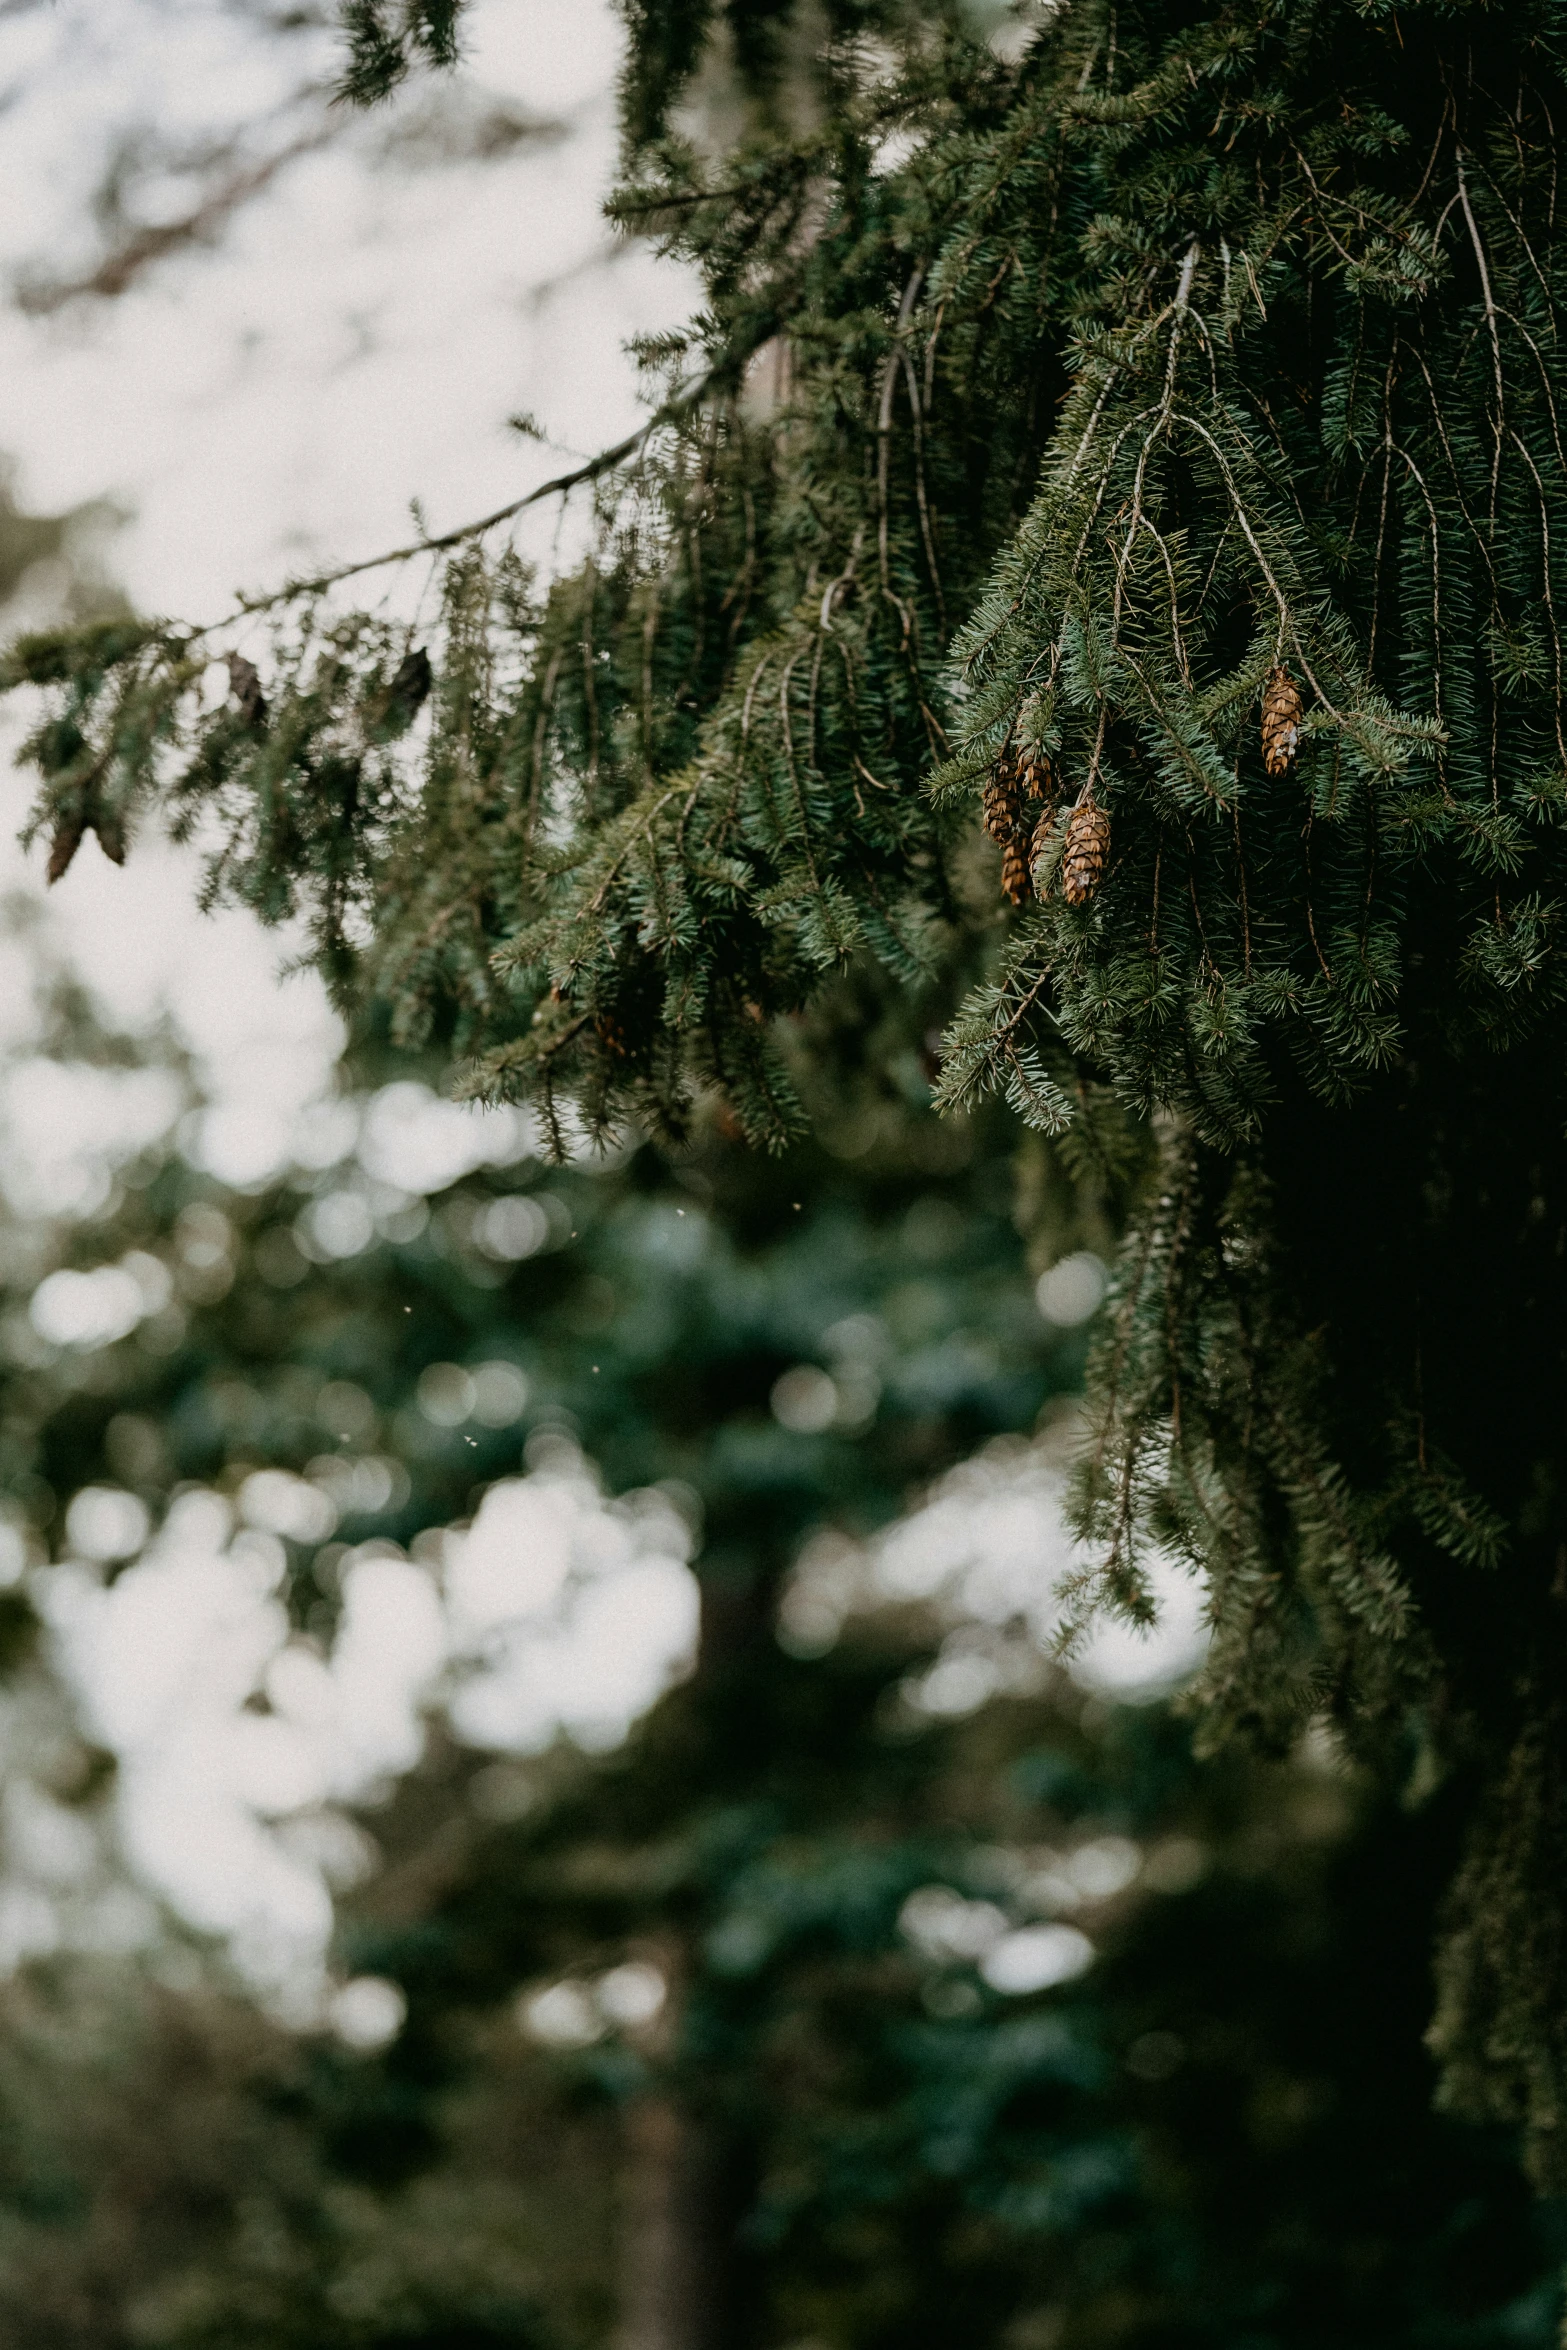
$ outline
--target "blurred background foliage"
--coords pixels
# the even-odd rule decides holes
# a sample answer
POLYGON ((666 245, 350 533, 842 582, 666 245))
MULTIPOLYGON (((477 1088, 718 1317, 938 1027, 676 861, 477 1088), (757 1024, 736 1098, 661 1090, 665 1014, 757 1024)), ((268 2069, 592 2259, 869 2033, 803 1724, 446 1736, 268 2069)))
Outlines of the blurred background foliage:
MULTIPOLYGON (((826 1106, 824 1144, 771 1163, 709 1129, 676 1161, 643 1149, 547 1169, 511 1128, 485 1163, 411 1193, 378 1182, 366 1140, 415 1100, 409 1066, 366 1042, 288 1176, 238 1191, 202 1170, 202 1101, 176 1049, 115 1039, 36 949, 39 1065, 172 1089, 158 1136, 58 1183, 65 1213, 10 1215, 4 1235, 3 1436, 14 1576, 5 1596, 8 1824, 28 1786, 95 1838, 95 1883, 113 1872, 114 1778, 53 1675, 47 1576, 108 1495, 141 1516, 97 1548, 134 1549, 183 1491, 229 1495, 266 1470, 331 1504, 275 1541, 299 1641, 329 1649, 346 1565, 469 1518, 493 1481, 592 1460, 612 1493, 662 1482, 701 1533, 702 1634, 695 1667, 616 1748, 494 1759, 432 1724, 423 1760, 361 1816, 374 1865, 338 1896, 337 1975, 396 1984, 407 2020, 381 2048, 269 2020, 221 1955, 171 1918, 132 1951, 86 1935, 24 1957, 0 2003, 0 2302, 7 2338, 30 2344, 470 2350, 493 2344, 935 2345, 1546 2343, 1556 2336, 1561 2223, 1520 2181, 1511 2143, 1434 2115, 1422 2049, 1432 1907, 1452 1857, 1449 1800, 1409 1817, 1385 1809, 1325 1751, 1195 1763, 1177 1704, 1091 1694, 1012 1627, 1030 1669, 962 1709, 912 1702, 951 1625, 934 1599, 861 1605, 831 1639, 779 1608, 801 1546, 829 1529, 861 1542, 975 1448, 1036 1428, 1047 1453, 1079 1380, 1085 1333, 1041 1318, 1029 1274, 1105 1238, 1116 1204, 1018 1150, 1006 1119, 952 1127, 882 1085, 826 1106), (1086 1971, 1019 1992, 991 1954, 1044 1919, 1093 1945, 1086 1971)), ((72 1896, 56 1856, 42 1888, 63 1915, 72 1896)), ((29 1868, 26 1836, 10 1835, 11 1895, 29 1868)))

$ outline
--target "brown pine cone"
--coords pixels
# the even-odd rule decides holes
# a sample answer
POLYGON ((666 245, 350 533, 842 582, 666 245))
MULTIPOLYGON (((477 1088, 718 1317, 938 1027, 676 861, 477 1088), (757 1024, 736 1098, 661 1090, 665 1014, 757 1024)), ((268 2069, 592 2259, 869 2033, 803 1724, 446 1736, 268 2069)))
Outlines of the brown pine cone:
POLYGON ((52 885, 61 879, 69 868, 86 832, 86 820, 81 814, 62 814, 57 817, 51 837, 50 852, 47 868, 47 881, 52 885))
POLYGON ((1038 818, 1031 837, 1029 849, 1029 866, 1035 896, 1042 902, 1047 897, 1049 877, 1047 864, 1048 852, 1056 832, 1056 812, 1054 806, 1048 806, 1038 818))
POLYGON ((984 827, 992 839, 1004 846, 1008 845, 1023 828, 1022 804, 1015 767, 1009 759, 1003 758, 997 762, 983 788, 982 801, 984 827))
POLYGON ((602 1014, 597 1017, 594 1024, 596 1033, 606 1052, 619 1059, 629 1058, 630 1048, 626 1033, 619 1021, 609 1014, 602 1014))
POLYGON ((232 693, 246 724, 258 730, 266 723, 268 707, 256 666, 238 652, 230 652, 226 657, 232 693))
POLYGON ((1021 906, 1031 894, 1030 870, 1027 851, 1021 839, 1013 839, 1005 846, 1002 864, 1002 885, 1004 893, 1014 906, 1021 906))
POLYGON ((1261 718, 1261 736, 1265 767, 1271 777, 1281 777, 1289 773, 1294 765, 1299 746, 1303 707, 1300 689, 1286 668, 1276 664, 1270 672, 1263 691, 1261 718))
POLYGON ((1054 800, 1057 795, 1057 785, 1053 765, 1048 752, 1038 749, 1028 757, 1023 770, 1024 787, 1031 798, 1054 800))
POLYGON ((1109 846, 1110 826, 1108 817, 1089 796, 1078 803, 1068 821, 1062 863, 1064 894, 1069 905, 1078 906, 1086 902, 1097 886, 1104 872, 1109 846))

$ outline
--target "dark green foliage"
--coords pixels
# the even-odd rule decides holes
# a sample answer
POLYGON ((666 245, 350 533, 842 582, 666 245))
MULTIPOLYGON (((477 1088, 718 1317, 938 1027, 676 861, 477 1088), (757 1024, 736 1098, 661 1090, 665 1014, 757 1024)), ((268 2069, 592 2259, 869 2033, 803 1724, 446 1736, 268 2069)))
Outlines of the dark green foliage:
POLYGON ((342 0, 341 20, 349 54, 339 96, 351 103, 368 105, 389 96, 417 63, 450 67, 458 58, 458 24, 464 0, 342 0))
POLYGON ((1227 2344, 1255 2330, 1277 2344, 1554 2341, 1557 2216, 1531 2211, 1508 2145, 1430 2117, 1431 2069, 1420 2052, 1432 1900, 1452 1862, 1453 1818, 1439 1806, 1417 1828, 1306 1769, 1194 1768, 1185 1734, 1161 1712, 1082 1716, 1071 1694, 999 1706, 961 1729, 894 1728, 887 1693, 909 1652, 882 1627, 816 1664, 791 1664, 760 1641, 666 1700, 621 1756, 575 1773, 535 1767, 536 1804, 519 1825, 471 1833, 456 1880, 430 1910, 410 1920, 394 1876, 381 1918, 373 1894, 347 1933, 351 1958, 398 1975, 412 1995, 411 2042, 383 2061, 393 2079, 422 2078, 434 2046, 461 2077, 468 2017, 527 1981, 588 1980, 630 1949, 676 1962, 682 2005, 674 2046, 652 2055, 633 2033, 560 2061, 584 2099, 627 2113, 674 2089, 707 2147, 726 2248, 710 2282, 727 2346, 808 2337, 859 2350, 1032 2340, 1031 2325, 1061 2345, 1227 2344), (1090 1910, 1101 1963, 1078 1984, 1032 2000, 997 1998, 960 1959, 921 1957, 897 1921, 917 1887, 1006 1902, 1030 1867, 1105 1833, 1141 1840, 1150 1882, 1090 1910))
MULTIPOLYGON (((1283 1744, 1316 1712, 1416 1792, 1461 1772, 1479 1822, 1450 1916, 1441 2030, 1455 2084, 1529 2114, 1548 2176, 1565 2095, 1553 2023, 1567 2008, 1559 1770, 1567 1193, 1560 1053, 1566 761, 1558 606, 1567 533, 1556 145, 1567 111, 1567 16, 1559 2, 1070 0, 1005 64, 962 11, 838 12, 807 106, 779 98, 787 14, 726 12, 756 100, 725 154, 673 129, 719 20, 702 7, 634 14, 628 170, 612 211, 703 271, 705 311, 644 356, 660 381, 695 363, 626 464, 601 476, 595 558, 540 597, 480 532, 450 560, 428 728, 382 740, 389 683, 410 648, 314 591, 281 596, 264 735, 192 704, 201 640, 167 626, 122 649, 70 648, 30 748, 57 829, 160 799, 226 828, 214 879, 269 914, 308 905, 333 979, 471 1055, 473 1088, 674 1137, 711 1111, 781 1148, 845 1037, 811 1010, 845 969, 900 1054, 953 1007, 938 1098, 959 1107, 994 1093, 1081 1164, 1135 1164, 1138 1131, 1160 1135, 1092 1384, 1098 1418, 1079 1503, 1104 1564, 1083 1595, 1146 1611, 1145 1546, 1172 1543, 1210 1576, 1217 1628, 1209 1723, 1283 1744), (1090 787, 1112 822, 1109 870, 1083 906, 1054 895, 1005 926, 973 821, 978 784, 1003 744, 1046 747, 1069 795, 1090 787), (1305 697, 1299 759, 1267 772, 1257 705, 1276 662, 1305 697)), ((359 12, 365 95, 450 37, 452 17, 359 12)))
POLYGON ((607 2303, 595 2277, 608 2201, 601 2121, 581 2113, 510 2038, 491 2032, 484 2085, 449 2107, 443 2169, 395 2199, 368 2195, 333 2168, 322 2119, 333 2089, 353 2095, 354 2062, 319 2045, 303 2048, 238 1997, 210 1990, 170 1993, 121 1960, 38 1968, 0 1993, 0 2311, 9 2339, 45 2350, 430 2350, 551 2350, 602 2329, 607 2303), (541 2316, 541 2286, 554 2306, 541 2316))
POLYGON ((475 1762, 440 1751, 372 1824, 391 1866, 346 1921, 347 1955, 398 1972, 413 1994, 410 2027, 380 2058, 290 2043, 235 2001, 160 1991, 111 1966, 37 1971, 0 2000, 0 2307, 20 2338, 61 2350, 489 2350, 593 2350, 607 2335, 621 2142, 633 2114, 675 2087, 714 2157, 726 2350, 809 2336, 846 2350, 933 2350, 956 2333, 988 2350, 1046 2337, 1069 2350, 1156 2350, 1173 2339, 1214 2350, 1256 2333, 1291 2350, 1341 2341, 1365 2350, 1548 2350, 1557 2332, 1561 2213, 1531 2202, 1505 2137, 1434 2118, 1419 2044, 1432 1894, 1452 1861, 1451 1820, 1439 1809, 1417 1827, 1308 1769, 1193 1768, 1185 1734, 1160 1711, 1104 1714, 1060 1692, 951 1728, 887 1736, 884 1693, 910 1651, 878 1636, 817 1665, 753 1653, 739 1688, 675 1693, 620 1758, 534 1763, 535 1810, 518 1826, 486 1826, 464 1800, 475 1762), (1137 1838, 1149 1855, 1146 1883, 1091 1910, 1100 1961, 1080 1983, 1036 1999, 997 1999, 960 1959, 922 1958, 896 1923, 905 1896, 934 1882, 962 1897, 1007 1900, 1007 1866, 1035 1867, 1107 1834, 1137 1838), (510 2019, 516 1988, 614 1963, 630 1947, 694 1953, 677 2047, 656 2057, 629 2034, 561 2059, 528 2048, 510 2019), (387 2136, 421 2126, 420 2169, 388 2179, 387 2136), (735 1739, 735 1710, 767 1693, 755 1736, 735 1739))
POLYGON ((707 100, 728 113, 737 99, 755 130, 775 133, 810 117, 849 86, 855 44, 883 38, 906 39, 923 18, 929 29, 962 21, 962 7, 919 8, 908 0, 827 0, 806 6, 796 0, 618 0, 628 37, 622 92, 622 117, 628 150, 633 156, 668 134, 673 111, 707 100))

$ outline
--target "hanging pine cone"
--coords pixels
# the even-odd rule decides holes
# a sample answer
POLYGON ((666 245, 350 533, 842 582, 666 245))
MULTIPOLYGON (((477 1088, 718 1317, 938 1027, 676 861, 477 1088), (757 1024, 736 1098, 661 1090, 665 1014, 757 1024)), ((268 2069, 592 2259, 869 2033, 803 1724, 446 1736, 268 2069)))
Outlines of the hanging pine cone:
POLYGON ((241 654, 231 651, 226 657, 232 693, 244 722, 258 731, 266 722, 268 707, 257 668, 241 654))
POLYGON ((1024 827, 1018 772, 1014 763, 1005 753, 996 763, 983 788, 982 801, 984 826, 991 838, 1004 847, 1010 844, 1024 827))
POLYGON ((1002 864, 1002 885, 1004 893, 1014 906, 1021 906, 1029 897, 1031 890, 1030 869, 1027 849, 1022 838, 1014 838, 1005 846, 1002 864))
POLYGON ((1029 847, 1029 867, 1035 896, 1042 902, 1048 895, 1048 853, 1056 832, 1056 811, 1053 805, 1046 807, 1035 824, 1029 847))
POLYGON ((50 852, 47 868, 47 882, 52 885, 61 879, 69 868, 84 837, 87 828, 85 817, 78 813, 61 813, 56 820, 51 837, 50 852))
POLYGON ((1023 769, 1023 785, 1029 797, 1054 801, 1057 795, 1057 786, 1052 762, 1048 753, 1041 748, 1028 756, 1023 769))
POLYGON ((1077 906, 1086 902, 1097 886, 1103 874, 1108 852, 1110 829, 1108 817, 1089 796, 1079 801, 1072 811, 1067 827, 1062 862, 1064 892, 1068 905, 1077 906))
POLYGON ((1280 777, 1289 773, 1294 764, 1299 746, 1303 704, 1299 688, 1286 668, 1277 664, 1270 671, 1262 696, 1261 735, 1265 767, 1271 777, 1280 777))
POLYGON ((612 1014, 602 1014, 597 1017, 594 1024, 596 1033, 606 1052, 618 1059, 627 1059, 630 1053, 630 1047, 624 1028, 612 1014))

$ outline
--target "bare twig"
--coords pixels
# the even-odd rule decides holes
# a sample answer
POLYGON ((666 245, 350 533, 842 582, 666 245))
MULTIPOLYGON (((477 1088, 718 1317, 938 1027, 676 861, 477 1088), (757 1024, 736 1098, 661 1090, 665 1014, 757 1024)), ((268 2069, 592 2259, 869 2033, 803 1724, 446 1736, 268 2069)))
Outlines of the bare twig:
POLYGON ((17 307, 33 315, 52 315, 78 299, 119 297, 149 266, 182 248, 207 241, 246 203, 265 190, 290 164, 330 143, 343 128, 343 118, 331 114, 297 135, 274 153, 230 174, 188 212, 174 220, 139 227, 85 276, 70 280, 23 285, 16 295, 17 307))
POLYGON ((554 477, 491 513, 441 534, 425 536, 400 547, 306 578, 293 579, 262 597, 238 599, 230 614, 187 633, 183 642, 196 643, 243 618, 255 616, 301 598, 321 594, 346 581, 375 570, 453 548, 483 536, 533 506, 602 477, 636 454, 655 432, 695 408, 736 365, 737 354, 730 353, 719 363, 675 390, 636 431, 567 472, 554 477))

